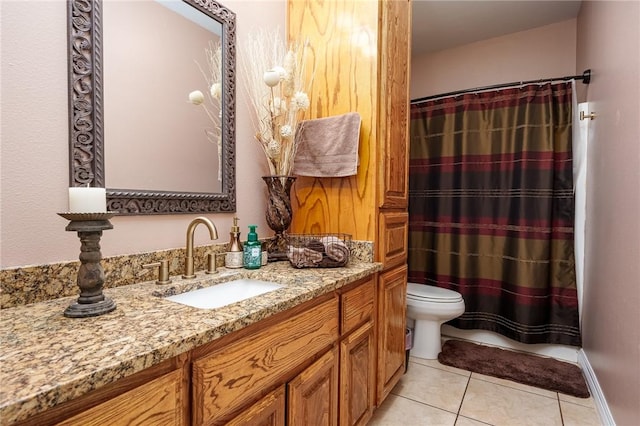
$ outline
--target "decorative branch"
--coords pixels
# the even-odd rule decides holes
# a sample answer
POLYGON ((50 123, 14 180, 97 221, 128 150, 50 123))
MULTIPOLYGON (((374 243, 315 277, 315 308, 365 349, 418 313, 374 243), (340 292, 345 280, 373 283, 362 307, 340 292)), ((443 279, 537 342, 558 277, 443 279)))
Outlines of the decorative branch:
POLYGON ((256 131, 255 137, 265 154, 271 175, 287 176, 291 174, 297 146, 296 131, 310 105, 310 101, 305 87, 305 66, 308 43, 291 43, 287 49, 277 29, 270 32, 262 31, 249 35, 243 49, 246 57, 242 64, 242 74, 253 111, 252 121, 256 131))
POLYGON ((206 91, 208 100, 211 107, 208 107, 205 101, 205 95, 199 90, 192 91, 189 95, 189 102, 202 107, 212 124, 212 128, 204 130, 207 138, 210 142, 217 145, 219 163, 218 172, 218 180, 222 181, 222 145, 221 116, 222 108, 221 104, 222 86, 222 51, 220 42, 209 41, 209 45, 205 50, 208 71, 205 71, 199 63, 195 61, 207 84, 208 90, 206 91))

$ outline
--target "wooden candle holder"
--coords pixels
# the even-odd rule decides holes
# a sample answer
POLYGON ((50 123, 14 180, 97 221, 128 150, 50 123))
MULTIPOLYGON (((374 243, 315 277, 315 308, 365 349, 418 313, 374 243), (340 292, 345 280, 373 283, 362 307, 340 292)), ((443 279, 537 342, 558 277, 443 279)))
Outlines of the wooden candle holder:
POLYGON ((113 217, 115 213, 57 213, 62 217, 71 221, 64 230, 77 232, 81 243, 81 249, 79 257, 81 263, 77 278, 77 284, 80 289, 80 295, 76 302, 72 303, 64 312, 64 317, 79 318, 98 316, 113 311, 116 307, 116 303, 102 293, 104 281, 104 271, 100 262, 102 258, 99 243, 103 230, 113 229, 113 225, 108 220, 113 217))

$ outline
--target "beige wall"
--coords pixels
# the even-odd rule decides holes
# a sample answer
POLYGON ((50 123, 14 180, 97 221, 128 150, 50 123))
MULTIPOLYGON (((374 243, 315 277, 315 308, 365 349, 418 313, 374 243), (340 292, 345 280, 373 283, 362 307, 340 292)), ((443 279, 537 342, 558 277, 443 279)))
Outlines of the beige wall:
POLYGON ((508 82, 572 75, 575 74, 576 20, 572 19, 542 27, 494 38, 412 58, 410 95, 412 99, 458 90, 508 82))
MULTIPOLYGON (((67 222, 55 213, 67 211, 68 163, 66 2, 62 0, 43 1, 1 1, 1 113, 0 268, 40 264, 78 259, 80 243, 76 234, 64 231, 67 222)), ((259 235, 268 235, 264 217, 265 193, 261 176, 268 172, 263 155, 253 139, 248 107, 241 83, 238 76, 236 133, 237 141, 237 212, 245 239, 247 224, 257 224, 259 235)), ((104 232, 101 244, 103 255, 128 254, 184 246, 186 226, 196 215, 160 215, 162 216, 118 217, 111 219, 115 229, 104 232)), ((237 41, 240 46, 249 32, 259 27, 285 29, 286 2, 282 0, 267 1, 224 0, 225 5, 237 13, 237 41)), ((233 214, 207 214, 218 227, 221 242, 227 241, 233 214)), ((209 236, 203 229, 196 232, 196 244, 206 244, 209 236)), ((238 56, 242 56, 242 49, 237 49, 238 56)))
POLYGON ((586 238, 586 260, 583 327, 583 344, 587 357, 595 372, 617 425, 636 425, 640 420, 640 138, 640 1, 597 1, 583 3, 578 19, 577 66, 593 68, 593 80, 587 89, 587 100, 598 117, 590 123, 590 139, 588 154, 586 238))

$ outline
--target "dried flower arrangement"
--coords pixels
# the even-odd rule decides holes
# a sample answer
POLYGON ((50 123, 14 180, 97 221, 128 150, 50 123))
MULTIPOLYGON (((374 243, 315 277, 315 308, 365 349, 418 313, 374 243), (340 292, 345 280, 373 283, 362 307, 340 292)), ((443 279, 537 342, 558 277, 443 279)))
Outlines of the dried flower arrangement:
POLYGON ((264 151, 271 175, 290 176, 297 147, 296 138, 296 131, 310 105, 309 97, 305 88, 305 68, 307 43, 293 43, 287 48, 277 29, 270 32, 262 31, 249 35, 244 45, 243 78, 255 115, 252 119, 256 132, 255 137, 264 151))
MULTIPOLYGON (((207 69, 206 70, 196 61, 196 63, 207 84, 206 98, 201 90, 195 90, 189 93, 188 98, 190 103, 202 107, 212 124, 212 128, 208 128, 204 129, 207 139, 212 143, 217 145, 219 162, 221 160, 222 156, 221 107, 222 85, 222 50, 220 41, 210 41, 209 46, 205 49, 205 53, 207 69)), ((222 168, 221 163, 219 163, 218 172, 218 180, 222 181, 222 168)))

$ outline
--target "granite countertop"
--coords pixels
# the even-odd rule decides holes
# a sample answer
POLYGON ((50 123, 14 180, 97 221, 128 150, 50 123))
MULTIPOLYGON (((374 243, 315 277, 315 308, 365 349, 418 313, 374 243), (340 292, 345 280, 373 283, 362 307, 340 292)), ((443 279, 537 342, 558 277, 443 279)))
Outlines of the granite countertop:
POLYGON ((76 398, 107 384, 147 368, 268 317, 379 271, 381 265, 377 263, 350 263, 347 267, 320 269, 295 269, 287 262, 275 262, 254 271, 220 268, 218 275, 209 275, 199 272, 196 278, 187 280, 174 276, 171 284, 157 285, 152 281, 109 289, 103 292, 117 303, 116 311, 97 317, 77 319, 63 317, 63 310, 78 298, 69 297, 0 310, 0 423, 7 424, 30 417, 63 402, 76 398), (231 280, 237 278, 253 278, 281 283, 284 288, 214 310, 198 309, 166 300, 162 297, 231 280))

